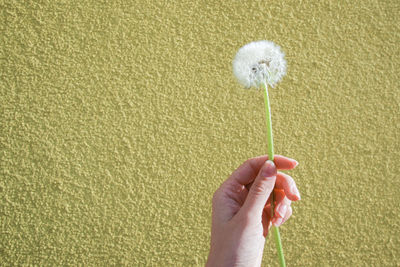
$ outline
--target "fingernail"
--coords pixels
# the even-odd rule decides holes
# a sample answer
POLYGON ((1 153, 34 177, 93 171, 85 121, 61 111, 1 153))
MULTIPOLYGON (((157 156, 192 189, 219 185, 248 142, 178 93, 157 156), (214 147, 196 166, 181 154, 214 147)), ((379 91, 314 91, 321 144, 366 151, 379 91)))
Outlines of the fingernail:
POLYGON ((283 218, 285 215, 288 207, 286 206, 288 205, 279 205, 277 208, 276 212, 280 215, 279 216, 283 218))
POLYGON ((261 175, 263 177, 272 177, 276 176, 277 171, 274 162, 270 160, 268 160, 262 170, 261 175))
POLYGON ((295 164, 294 168, 295 167, 300 163, 295 160, 293 158, 292 160, 295 164))
POLYGON ((297 200, 300 200, 301 198, 300 194, 296 186, 297 185, 293 185, 291 188, 291 190, 293 193, 297 198, 297 200))
POLYGON ((277 228, 278 227, 282 224, 283 220, 282 218, 277 218, 274 224, 277 228))

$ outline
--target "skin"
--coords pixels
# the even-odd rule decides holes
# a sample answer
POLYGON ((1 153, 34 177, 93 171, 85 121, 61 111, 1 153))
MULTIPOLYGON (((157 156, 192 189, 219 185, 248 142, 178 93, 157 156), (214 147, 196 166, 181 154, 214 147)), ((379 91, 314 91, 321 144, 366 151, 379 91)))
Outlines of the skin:
POLYGON ((247 160, 217 189, 213 196, 212 205, 212 222, 210 251, 206 267, 221 266, 260 266, 266 237, 272 224, 279 226, 287 220, 292 214, 291 202, 300 200, 300 195, 293 179, 289 175, 276 171, 294 169, 299 163, 293 159, 278 155, 274 156, 274 162, 268 160, 266 155, 247 160), (275 196, 275 209, 274 215, 271 219, 271 194, 274 189, 275 196))

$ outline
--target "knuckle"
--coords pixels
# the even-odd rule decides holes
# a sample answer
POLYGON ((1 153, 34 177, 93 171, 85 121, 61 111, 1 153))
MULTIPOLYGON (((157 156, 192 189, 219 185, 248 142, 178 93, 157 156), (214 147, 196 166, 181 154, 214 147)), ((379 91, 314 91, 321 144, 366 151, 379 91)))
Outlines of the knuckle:
POLYGON ((251 188, 251 190, 254 194, 258 195, 265 194, 265 193, 267 190, 267 184, 265 182, 261 181, 258 181, 254 182, 251 188))
POLYGON ((237 192, 241 189, 242 189, 243 186, 237 183, 231 182, 229 182, 224 185, 223 190, 226 192, 237 192))
POLYGON ((289 176, 287 176, 287 179, 286 179, 288 187, 289 187, 289 189, 293 187, 294 186, 296 186, 296 184, 293 178, 289 176))
POLYGON ((289 207, 289 209, 292 202, 289 198, 285 197, 283 200, 283 203, 289 207))

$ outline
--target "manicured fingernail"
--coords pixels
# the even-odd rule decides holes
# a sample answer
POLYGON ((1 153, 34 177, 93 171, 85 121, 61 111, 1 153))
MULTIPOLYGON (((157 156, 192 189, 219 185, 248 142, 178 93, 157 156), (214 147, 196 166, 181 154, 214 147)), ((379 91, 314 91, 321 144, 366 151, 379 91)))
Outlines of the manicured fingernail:
POLYGON ((300 200, 301 198, 300 194, 296 186, 297 185, 293 185, 291 188, 291 190, 293 193, 297 198, 297 200, 300 200))
POLYGON ((292 159, 292 160, 295 164, 294 168, 295 166, 296 168, 298 164, 299 164, 296 160, 292 159))
POLYGON ((283 218, 285 215, 288 207, 286 206, 288 205, 279 205, 277 208, 276 212, 280 215, 279 216, 283 218))
POLYGON ((277 170, 275 165, 273 161, 269 160, 268 160, 264 166, 261 173, 262 177, 272 177, 276 176, 277 170))
POLYGON ((274 224, 277 228, 278 227, 282 224, 283 221, 283 218, 277 218, 274 224))

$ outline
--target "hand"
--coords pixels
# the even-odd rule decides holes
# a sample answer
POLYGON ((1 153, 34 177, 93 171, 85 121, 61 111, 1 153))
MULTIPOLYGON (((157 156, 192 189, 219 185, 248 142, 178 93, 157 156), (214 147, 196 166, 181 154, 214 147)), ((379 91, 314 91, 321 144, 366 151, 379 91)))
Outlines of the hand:
POLYGON ((272 224, 279 226, 287 220, 292 215, 291 201, 296 201, 301 198, 293 179, 288 175, 277 171, 277 169, 286 170, 293 169, 298 165, 297 161, 282 156, 276 155, 273 162, 268 160, 268 156, 262 156, 250 159, 240 166, 214 193, 212 204, 212 215, 211 248, 206 266, 260 266, 266 237, 272 224), (271 217, 271 193, 274 189, 275 197, 275 207, 273 219, 271 217))

